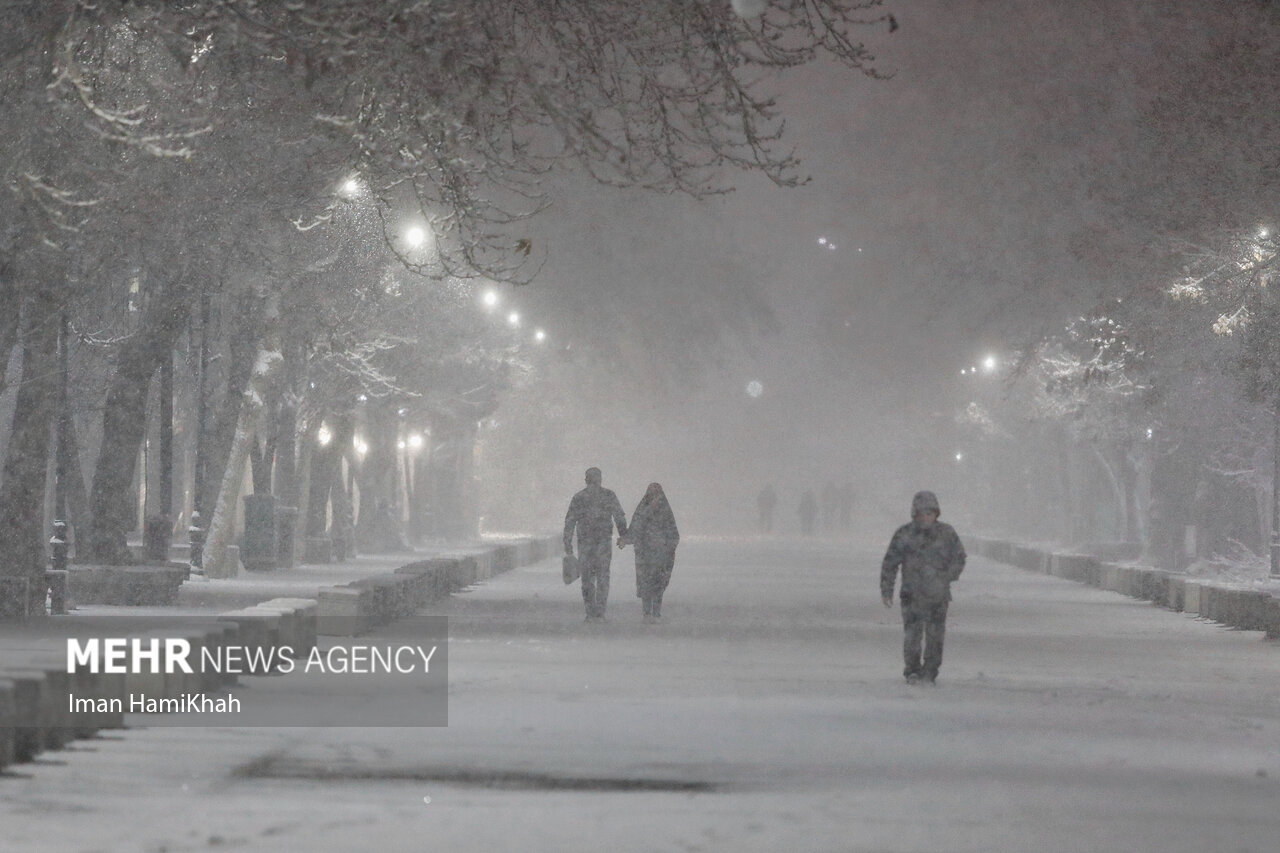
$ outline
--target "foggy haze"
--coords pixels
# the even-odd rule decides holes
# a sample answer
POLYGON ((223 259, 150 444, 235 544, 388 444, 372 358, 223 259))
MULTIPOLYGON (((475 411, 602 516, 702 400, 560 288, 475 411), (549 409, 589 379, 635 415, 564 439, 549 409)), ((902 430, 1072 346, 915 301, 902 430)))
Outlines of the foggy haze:
MULTIPOLYGON (((697 531, 719 532, 752 528, 756 493, 769 481, 783 492, 778 517, 794 532, 799 494, 828 482, 855 481, 862 507, 893 518, 916 488, 936 487, 955 511, 973 497, 955 463, 954 411, 966 403, 958 371, 1061 330, 1078 313, 1152 275, 1141 263, 1156 236, 1121 219, 1099 199, 1099 183, 1114 179, 1118 153, 1139 133, 1135 112, 1184 56, 1203 50, 1214 34, 1199 4, 932 2, 893 10, 903 29, 869 37, 883 79, 859 78, 831 65, 800 68, 774 80, 790 138, 811 182, 785 190, 754 174, 732 179, 734 193, 704 201, 617 191, 578 180, 560 180, 555 214, 536 226, 550 257, 536 282, 511 296, 546 315, 560 346, 576 347, 575 367, 593 378, 565 415, 574 450, 556 464, 558 491, 541 496, 552 506, 578 486, 583 468, 598 464, 626 504, 657 479, 697 531), (764 386, 759 399, 745 393, 752 379, 764 386)), ((486 523, 504 527, 501 493, 486 523)), ((516 510, 520 523, 533 524, 535 515, 516 510)))

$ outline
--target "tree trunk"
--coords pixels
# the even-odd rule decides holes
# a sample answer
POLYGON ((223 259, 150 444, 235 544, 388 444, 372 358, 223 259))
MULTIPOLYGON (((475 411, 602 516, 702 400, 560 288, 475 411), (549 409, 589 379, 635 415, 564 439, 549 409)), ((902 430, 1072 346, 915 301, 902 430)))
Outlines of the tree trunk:
POLYGON ((1090 449, 1106 477, 1106 481, 1110 489, 1114 506, 1113 517, 1115 521, 1116 536, 1123 539, 1128 528, 1128 500, 1127 491, 1117 470, 1105 452, 1094 445, 1090 449))
POLYGON ((23 349, 22 374, 3 472, 3 487, 0 492, 0 561, 0 576, 18 579, 17 583, 0 585, 0 610, 3 614, 22 617, 44 613, 45 593, 45 542, 44 518, 46 479, 58 393, 57 345, 59 314, 56 303, 49 292, 42 289, 24 302, 22 327, 23 349))
POLYGON ((276 354, 261 350, 248 387, 242 395, 237 424, 209 527, 205 545, 203 567, 209 577, 231 577, 237 573, 239 567, 227 565, 227 548, 231 539, 244 471, 251 447, 262 424, 268 387, 280 360, 276 354))
POLYGON ((90 494, 92 516, 88 539, 90 559, 98 563, 119 564, 130 562, 126 536, 135 523, 133 503, 123 498, 129 491, 133 482, 139 449, 145 437, 146 421, 146 401, 150 380, 163 359, 171 357, 172 348, 186 321, 187 310, 182 299, 158 299, 145 313, 138 332, 122 344, 115 373, 108 391, 104 407, 102 444, 90 494))
MULTIPOLYGON (((206 425, 205 442, 204 481, 199 498, 207 522, 219 492, 222 480, 221 474, 227 465, 239 418, 241 396, 250 381, 255 356, 258 351, 260 322, 255 311, 254 298, 251 294, 240 294, 230 321, 230 325, 226 380, 221 401, 208 407, 214 413, 212 425, 206 425)), ((212 392, 211 383, 206 383, 206 395, 212 392)))
POLYGON ((393 415, 382 408, 371 406, 365 428, 368 451, 360 461, 358 480, 360 488, 360 511, 355 527, 360 550, 366 554, 409 550, 399 518, 399 482, 397 476, 396 424, 393 415))

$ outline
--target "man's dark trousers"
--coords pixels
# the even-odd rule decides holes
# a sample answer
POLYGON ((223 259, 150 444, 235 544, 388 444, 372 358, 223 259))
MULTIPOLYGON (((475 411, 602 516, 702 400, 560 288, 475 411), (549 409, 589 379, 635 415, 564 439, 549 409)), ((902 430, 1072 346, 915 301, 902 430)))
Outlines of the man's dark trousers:
POLYGON ((936 679, 942 662, 948 604, 947 600, 915 600, 904 595, 901 600, 901 608, 904 627, 904 675, 922 677, 930 681, 936 679))
POLYGON ((604 617, 609 589, 611 556, 611 539, 607 539, 585 542, 579 538, 578 556, 581 573, 582 592, 587 616, 596 617, 604 617))

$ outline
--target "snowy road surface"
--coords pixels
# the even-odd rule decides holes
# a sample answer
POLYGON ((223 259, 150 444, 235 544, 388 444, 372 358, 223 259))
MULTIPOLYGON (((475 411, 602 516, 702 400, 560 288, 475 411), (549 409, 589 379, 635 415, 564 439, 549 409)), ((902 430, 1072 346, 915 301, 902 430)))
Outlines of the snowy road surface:
MULTIPOLYGON (((118 732, 11 770, 0 782, 0 826, 6 851, 376 850, 391 851, 1098 851, 1215 853, 1280 851, 1280 645, 1109 593, 973 558, 956 589, 940 686, 908 686, 901 681, 900 622, 877 599, 878 551, 820 542, 692 541, 682 544, 661 626, 642 625, 629 550, 615 557, 609 623, 584 625, 577 589, 561 586, 558 559, 515 570, 430 609, 450 616, 449 728, 152 729, 118 732)), ((378 640, 413 640, 415 618, 378 631, 378 640)), ((284 677, 248 680, 242 689, 287 691, 284 677)), ((392 693, 375 701, 413 701, 412 695, 392 693)))

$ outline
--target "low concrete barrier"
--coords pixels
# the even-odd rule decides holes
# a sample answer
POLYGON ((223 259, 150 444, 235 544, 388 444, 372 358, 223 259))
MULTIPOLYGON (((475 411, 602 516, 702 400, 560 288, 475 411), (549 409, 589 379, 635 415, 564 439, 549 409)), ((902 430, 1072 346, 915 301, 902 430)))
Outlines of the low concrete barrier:
POLYGON ((283 642, 291 646, 299 658, 306 658, 316 646, 317 638, 318 601, 314 599, 298 598, 277 598, 263 602, 257 606, 265 609, 278 611, 286 616, 283 642))
POLYGON ((435 558, 404 565, 395 570, 395 574, 412 576, 417 580, 412 589, 418 607, 443 598, 450 592, 451 570, 454 564, 453 560, 435 558))
POLYGON ((357 636, 372 628, 372 594, 371 590, 349 587, 328 587, 318 590, 318 598, 317 633, 321 635, 340 636, 357 636))
MULTIPOLYGON (((1224 587, 1156 568, 1105 562, 1090 554, 1049 552, 1016 543, 967 535, 966 540, 973 551, 994 560, 1080 582, 1151 602, 1175 611, 1181 611, 1239 629, 1264 631, 1268 638, 1280 638, 1280 599, 1264 591, 1224 587)), ((1125 545, 1114 550, 1129 553, 1133 546, 1125 545)))
POLYGON ((247 659, 244 663, 245 671, 255 674, 266 674, 278 666, 276 651, 281 644, 281 628, 282 616, 280 612, 255 606, 219 614, 218 621, 233 623, 238 627, 238 645, 244 647, 247 659))
POLYGON ((67 569, 67 595, 73 604, 96 604, 146 606, 169 605, 176 601, 179 588, 189 575, 189 569, 171 566, 99 566, 77 565, 67 569))
POLYGON ((16 712, 15 706, 16 700, 14 683, 10 680, 0 677, 0 770, 15 762, 16 712))

